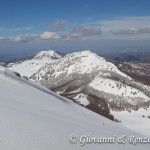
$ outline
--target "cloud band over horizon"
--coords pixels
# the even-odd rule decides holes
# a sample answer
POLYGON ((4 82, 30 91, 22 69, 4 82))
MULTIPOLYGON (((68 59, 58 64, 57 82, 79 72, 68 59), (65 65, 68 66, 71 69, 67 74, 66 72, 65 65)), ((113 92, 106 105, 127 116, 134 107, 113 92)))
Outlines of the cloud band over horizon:
MULTIPOLYGON (((35 40, 71 40, 78 39, 82 40, 89 39, 115 39, 116 37, 121 38, 124 36, 128 39, 132 39, 134 35, 150 34, 150 16, 144 16, 142 17, 122 17, 109 20, 103 20, 95 21, 91 22, 91 20, 82 25, 83 24, 75 25, 72 23, 66 20, 57 20, 52 23, 52 24, 48 25, 46 31, 43 32, 39 34, 35 33, 28 33, 22 34, 15 36, 17 37, 13 36, 6 37, 0 36, 0 42, 27 42, 35 40)), ((19 31, 22 29, 20 28, 8 29, 4 27, 0 27, 1 32, 2 31, 7 31, 11 30, 12 31, 19 31)), ((31 27, 27 27, 23 29, 27 32, 30 30, 30 32, 33 32, 31 27)), ((142 40, 144 36, 138 37, 138 38, 142 40)), ((146 37, 145 35, 146 39, 150 39, 147 35, 146 37)))

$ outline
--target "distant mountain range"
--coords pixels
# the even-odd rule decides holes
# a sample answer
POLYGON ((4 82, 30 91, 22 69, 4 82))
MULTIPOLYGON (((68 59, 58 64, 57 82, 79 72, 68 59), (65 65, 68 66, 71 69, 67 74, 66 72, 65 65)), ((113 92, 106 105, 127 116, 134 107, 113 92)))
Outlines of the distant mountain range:
POLYGON ((107 60, 113 62, 126 62, 124 61, 129 62, 141 62, 139 63, 144 62, 150 62, 150 53, 148 52, 142 52, 144 53, 140 52, 128 52, 124 53, 112 54, 103 55, 106 59, 107 60))

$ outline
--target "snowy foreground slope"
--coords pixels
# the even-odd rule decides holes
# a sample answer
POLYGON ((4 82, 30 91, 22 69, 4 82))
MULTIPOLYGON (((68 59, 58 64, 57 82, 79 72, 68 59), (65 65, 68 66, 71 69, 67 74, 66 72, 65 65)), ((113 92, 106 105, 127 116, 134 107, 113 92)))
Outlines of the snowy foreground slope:
POLYGON ((62 57, 54 51, 53 50, 49 50, 47 51, 42 51, 36 54, 33 59, 28 60, 15 63, 12 63, 8 64, 8 66, 7 67, 12 70, 15 71, 19 72, 22 76, 24 75, 28 77, 30 77, 33 73, 37 72, 40 68, 48 63, 51 63, 55 61, 57 59, 62 57))
POLYGON ((29 82, 14 75, 9 71, 1 67, 0 70, 0 149, 3 150, 67 150, 78 149, 95 150, 99 149, 108 150, 124 149, 133 150, 149 150, 149 144, 139 144, 135 145, 127 143, 125 144, 118 144, 116 141, 115 144, 96 144, 92 143, 90 144, 86 144, 81 147, 79 142, 72 144, 69 141, 69 137, 71 134, 75 134, 79 137, 83 136, 100 137, 111 137, 115 135, 118 137, 124 135, 128 136, 133 135, 137 137, 142 137, 141 135, 120 125, 86 109, 66 99, 61 97, 46 89, 34 83, 29 82))

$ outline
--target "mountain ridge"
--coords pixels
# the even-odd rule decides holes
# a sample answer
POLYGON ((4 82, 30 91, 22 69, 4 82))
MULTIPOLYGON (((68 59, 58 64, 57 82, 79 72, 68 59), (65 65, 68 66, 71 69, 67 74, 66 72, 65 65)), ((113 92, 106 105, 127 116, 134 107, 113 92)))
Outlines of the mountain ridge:
POLYGON ((32 79, 58 94, 70 99, 75 102, 91 110, 112 120, 118 120, 117 116, 114 112, 121 112, 126 111, 128 112, 137 111, 138 117, 140 117, 138 111, 141 107, 143 110, 143 113, 147 116, 148 110, 146 113, 144 110, 149 109, 150 103, 150 87, 143 84, 137 82, 133 79, 124 73, 119 70, 115 65, 107 61, 103 58, 89 51, 84 51, 82 52, 77 52, 67 55, 62 58, 55 61, 54 63, 48 64, 39 69, 36 73, 31 76, 31 80, 32 79), (112 114, 115 114, 113 117, 112 114))
POLYGON ((37 72, 40 68, 48 63, 51 63, 58 59, 62 57, 61 55, 52 50, 46 50, 48 51, 43 51, 39 52, 33 57, 29 60, 22 61, 14 63, 10 63, 5 66, 11 70, 18 72, 23 76, 25 76, 30 77, 33 73, 37 72))

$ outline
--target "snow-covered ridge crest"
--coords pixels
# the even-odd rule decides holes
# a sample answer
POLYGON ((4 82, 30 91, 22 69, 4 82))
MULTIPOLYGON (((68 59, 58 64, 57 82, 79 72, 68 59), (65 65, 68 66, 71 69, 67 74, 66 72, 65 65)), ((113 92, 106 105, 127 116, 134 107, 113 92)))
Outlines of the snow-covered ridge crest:
MULTIPOLYGON (((65 81, 68 82, 72 82, 75 80, 78 75, 78 80, 81 76, 83 82, 84 80, 88 83, 85 85, 96 90, 105 92, 106 93, 125 98, 129 95, 129 102, 130 98, 135 98, 140 97, 144 100, 149 102, 150 98, 143 93, 139 90, 132 87, 131 82, 133 82, 133 79, 132 79, 128 76, 120 71, 115 65, 111 63, 106 61, 104 58, 97 55, 88 50, 85 51, 77 52, 75 52, 67 55, 61 59, 59 59, 53 63, 47 65, 42 67, 38 72, 34 74, 31 78, 38 82, 40 82, 44 85, 47 85, 47 89, 56 86, 62 86, 65 81), (48 81, 50 83, 47 83, 47 79, 48 81), (62 79, 59 81, 57 80, 62 79)), ((133 100, 134 104, 137 104, 137 101, 133 100)), ((82 86, 84 85, 79 85, 82 86)))
MULTIPOLYGON (((110 71, 116 73, 117 73, 122 76, 127 77, 127 75, 121 72, 115 65, 111 63, 106 61, 105 58, 99 56, 89 50, 84 50, 86 51, 76 52, 69 54, 65 55, 62 59, 59 59, 53 63, 53 67, 55 70, 54 74, 57 76, 61 73, 63 72, 67 72, 67 74, 73 73, 77 73, 81 74, 88 73, 95 71, 95 72, 100 70, 103 71, 110 71), (65 69, 65 70, 62 69, 66 68, 65 69)), ((48 66, 43 66, 44 69, 48 68, 48 66)), ((129 79, 131 78, 129 77, 128 77, 129 79)), ((106 75, 105 72, 104 74, 106 75)))
POLYGON ((23 61, 21 62, 11 63, 6 66, 11 70, 15 71, 19 73, 23 76, 24 76, 24 75, 29 77, 34 73, 38 71, 39 69, 45 65, 53 62, 62 57, 60 56, 62 55, 60 55, 54 51, 53 50, 50 50, 46 51, 42 51, 35 55, 35 57, 29 60, 23 61))
POLYGON ((101 57, 97 55, 90 50, 85 50, 78 52, 74 52, 70 54, 65 55, 71 57, 83 57, 81 56, 86 57, 84 56, 88 57, 90 56, 97 57, 98 56, 98 60, 99 59, 105 62, 106 61, 105 58, 101 57))
POLYGON ((48 50, 46 51, 41 51, 37 54, 35 55, 34 59, 39 59, 52 58, 61 58, 61 55, 60 55, 53 50, 48 50))

